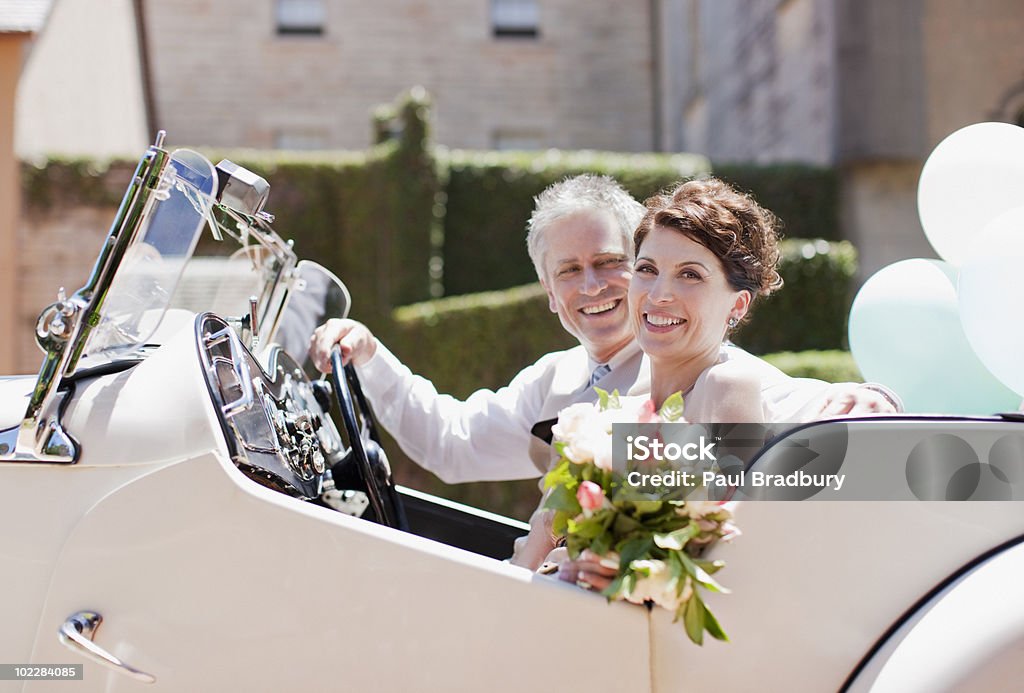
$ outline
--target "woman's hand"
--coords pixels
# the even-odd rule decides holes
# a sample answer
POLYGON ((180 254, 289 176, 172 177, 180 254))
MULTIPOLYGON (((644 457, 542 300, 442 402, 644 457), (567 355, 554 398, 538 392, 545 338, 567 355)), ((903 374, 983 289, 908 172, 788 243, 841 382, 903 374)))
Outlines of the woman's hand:
POLYGON ((368 328, 361 323, 348 319, 330 319, 314 331, 310 341, 309 355, 316 367, 323 373, 331 373, 330 354, 334 344, 340 344, 343 361, 346 365, 350 362, 358 366, 370 360, 376 352, 377 341, 368 328))
POLYGON ((585 589, 592 589, 598 591, 602 591, 608 587, 618 574, 618 561, 602 557, 588 549, 583 551, 577 560, 566 560, 561 562, 558 571, 558 578, 563 581, 572 582, 585 589))
POLYGON ((510 561, 514 565, 528 568, 534 571, 538 570, 545 558, 555 547, 556 541, 552 534, 552 525, 555 511, 543 509, 544 499, 530 517, 530 530, 527 535, 516 540, 514 544, 514 553, 510 561))

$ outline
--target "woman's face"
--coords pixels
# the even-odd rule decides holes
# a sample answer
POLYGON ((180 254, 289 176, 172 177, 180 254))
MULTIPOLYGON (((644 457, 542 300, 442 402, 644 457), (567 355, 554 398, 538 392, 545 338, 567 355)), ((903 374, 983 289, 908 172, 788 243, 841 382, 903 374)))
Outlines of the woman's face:
POLYGON ((711 250, 674 229, 656 226, 646 237, 638 251, 628 295, 631 323, 640 347, 654 360, 687 362, 696 357, 716 355, 724 338, 729 317, 743 318, 752 297, 747 290, 737 291, 729 285, 723 264, 711 250))

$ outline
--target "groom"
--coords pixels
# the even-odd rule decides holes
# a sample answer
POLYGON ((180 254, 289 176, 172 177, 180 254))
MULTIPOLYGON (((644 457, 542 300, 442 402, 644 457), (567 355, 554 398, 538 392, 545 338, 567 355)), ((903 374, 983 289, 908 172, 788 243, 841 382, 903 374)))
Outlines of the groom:
MULTIPOLYGON (((610 177, 583 174, 552 185, 539 195, 528 225, 527 249, 549 300, 550 310, 558 315, 563 327, 580 342, 577 347, 543 356, 498 391, 479 390, 463 401, 437 391, 431 382, 411 372, 359 321, 333 319, 318 328, 311 341, 310 356, 321 371, 330 371, 329 354, 334 343, 340 343, 344 362, 354 362, 363 388, 379 420, 409 457, 447 483, 535 478, 546 472, 552 459, 550 445, 542 439, 544 426, 569 404, 596 400, 595 387, 632 394, 649 393, 649 367, 631 333, 627 312, 626 295, 631 277, 632 233, 646 210, 610 177)), ((851 414, 897 411, 893 400, 874 387, 787 378, 782 372, 767 366, 762 376, 762 397, 793 422, 851 414)))

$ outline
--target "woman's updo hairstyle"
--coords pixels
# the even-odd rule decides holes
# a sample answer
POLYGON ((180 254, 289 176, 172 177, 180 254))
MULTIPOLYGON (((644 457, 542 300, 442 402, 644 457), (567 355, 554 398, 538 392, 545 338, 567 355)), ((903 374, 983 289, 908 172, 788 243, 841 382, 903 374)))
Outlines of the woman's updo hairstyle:
POLYGON ((752 300, 758 296, 767 296, 782 286, 783 281, 777 270, 780 256, 777 218, 748 195, 737 191, 723 181, 713 178, 684 182, 670 192, 656 195, 645 201, 647 211, 634 234, 634 254, 638 257, 642 243, 651 230, 658 226, 677 230, 712 251, 724 266, 728 282, 733 289, 750 291, 752 300))

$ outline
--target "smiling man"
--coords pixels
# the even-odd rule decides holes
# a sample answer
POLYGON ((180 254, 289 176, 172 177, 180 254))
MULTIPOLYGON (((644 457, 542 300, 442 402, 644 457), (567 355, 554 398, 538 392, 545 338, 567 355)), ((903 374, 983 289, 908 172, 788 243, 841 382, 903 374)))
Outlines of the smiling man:
MULTIPOLYGON (((528 251, 548 296, 550 310, 557 314, 564 328, 580 342, 575 348, 548 354, 520 372, 508 385, 496 391, 479 390, 463 401, 438 392, 430 381, 409 371, 361 322, 333 319, 316 329, 309 353, 320 370, 330 371, 329 352, 339 342, 345 363, 354 362, 366 393, 379 420, 410 458, 448 483, 535 478, 546 472, 552 460, 550 444, 532 432, 555 419, 560 411, 572 403, 597 400, 593 386, 633 394, 650 393, 649 367, 631 330, 626 299, 632 274, 632 234, 646 210, 610 177, 583 174, 551 185, 536 198, 527 238, 528 251)), ((879 392, 849 384, 833 386, 817 381, 794 379, 769 366, 762 375, 762 397, 796 421, 848 413, 894 411, 893 406, 879 392)), ((726 347, 752 358, 737 347, 726 347)))

